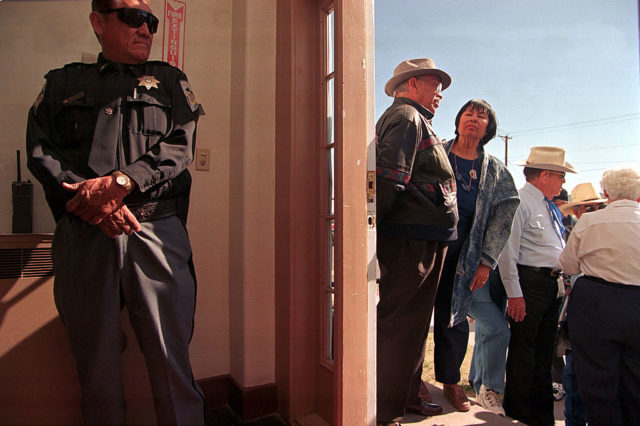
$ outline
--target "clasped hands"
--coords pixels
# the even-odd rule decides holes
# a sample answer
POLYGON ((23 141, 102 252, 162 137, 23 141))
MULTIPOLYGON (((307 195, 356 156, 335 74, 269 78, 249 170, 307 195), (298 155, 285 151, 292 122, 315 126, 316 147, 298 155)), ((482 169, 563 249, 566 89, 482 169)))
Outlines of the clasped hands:
POLYGON ((122 234, 130 235, 141 230, 140 225, 136 218, 123 201, 127 195, 127 191, 116 183, 114 176, 109 175, 71 184, 62 182, 63 189, 74 192, 74 197, 66 203, 67 211, 76 215, 91 225, 97 225, 108 237, 113 238, 122 234))

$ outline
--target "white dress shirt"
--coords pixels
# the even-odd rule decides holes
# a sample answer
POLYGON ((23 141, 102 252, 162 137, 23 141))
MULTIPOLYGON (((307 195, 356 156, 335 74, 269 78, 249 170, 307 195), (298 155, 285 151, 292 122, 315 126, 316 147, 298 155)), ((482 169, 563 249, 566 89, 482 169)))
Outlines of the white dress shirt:
POLYGON ((508 297, 522 297, 522 291, 520 285, 517 264, 538 267, 546 267, 559 269, 558 259, 565 245, 564 241, 560 235, 548 209, 544 194, 535 186, 528 182, 519 190, 520 204, 515 215, 510 236, 503 250, 499 260, 500 275, 508 297))
POLYGON ((571 233, 565 249, 560 256, 560 264, 565 272, 569 274, 582 273, 616 283, 635 285, 640 285, 640 205, 637 201, 625 200, 619 200, 610 203, 605 209, 582 215, 571 233))

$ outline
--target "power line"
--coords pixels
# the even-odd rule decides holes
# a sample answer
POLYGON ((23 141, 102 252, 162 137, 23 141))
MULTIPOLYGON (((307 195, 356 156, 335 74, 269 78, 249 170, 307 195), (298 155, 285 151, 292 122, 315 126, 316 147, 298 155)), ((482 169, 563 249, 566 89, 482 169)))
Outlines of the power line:
POLYGON ((632 120, 640 119, 640 113, 633 113, 599 119, 573 123, 552 126, 509 132, 512 136, 514 135, 523 136, 521 135, 540 133, 551 131, 577 128, 603 125, 632 120))
MULTIPOLYGON (((593 151, 604 150, 611 150, 621 148, 636 147, 640 146, 640 143, 635 144, 617 145, 592 148, 582 149, 567 149, 566 152, 569 153, 575 154, 576 153, 581 153, 593 151)), ((520 154, 524 152, 522 151, 516 151, 516 153, 520 154)))

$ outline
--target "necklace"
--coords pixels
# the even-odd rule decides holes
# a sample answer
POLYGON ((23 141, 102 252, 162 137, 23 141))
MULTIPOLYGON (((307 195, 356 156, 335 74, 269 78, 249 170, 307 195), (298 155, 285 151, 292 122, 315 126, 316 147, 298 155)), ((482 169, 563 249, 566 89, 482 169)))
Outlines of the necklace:
MULTIPOLYGON (((472 180, 476 180, 477 178, 477 174, 474 168, 475 164, 475 160, 477 157, 473 159, 473 160, 470 172, 469 173, 470 178, 469 183, 469 188, 471 188, 471 186, 472 180)), ((457 163, 457 155, 453 152, 454 158, 454 166, 456 170, 456 172, 458 172, 457 163)))

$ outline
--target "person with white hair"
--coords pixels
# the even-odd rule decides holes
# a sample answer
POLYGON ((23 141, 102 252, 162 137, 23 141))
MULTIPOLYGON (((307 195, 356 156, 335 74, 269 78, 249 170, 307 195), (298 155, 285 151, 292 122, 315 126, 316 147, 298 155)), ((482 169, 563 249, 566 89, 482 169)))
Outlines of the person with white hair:
POLYGON ((605 171, 601 184, 609 203, 605 209, 583 214, 572 232, 559 260, 561 266, 566 273, 573 274, 584 273, 573 286, 569 298, 567 315, 574 367, 581 395, 586 409, 589 426, 636 424, 640 405, 640 314, 638 310, 640 303, 640 179, 640 170, 632 168, 619 168, 605 171))
MULTIPOLYGON (((566 426, 586 426, 587 422, 586 410, 579 393, 578 385, 573 365, 573 359, 566 329, 566 306, 569 295, 567 291, 559 321, 561 331, 558 336, 561 340, 557 341, 557 351, 556 355, 561 362, 562 370, 558 373, 552 369, 552 375, 560 374, 562 384, 560 388, 565 398, 565 405, 564 414, 566 426)), ((571 202, 567 201, 558 206, 564 217, 573 219, 572 229, 584 213, 595 211, 606 207, 607 199, 601 197, 592 182, 585 182, 575 186, 571 192, 571 202)), ((569 283, 574 283, 582 274, 570 276, 569 283)), ((556 383, 554 377, 554 398, 556 395, 556 383)), ((566 240, 569 236, 570 231, 564 235, 566 240)), ((554 367, 557 365, 554 359, 554 367)))

